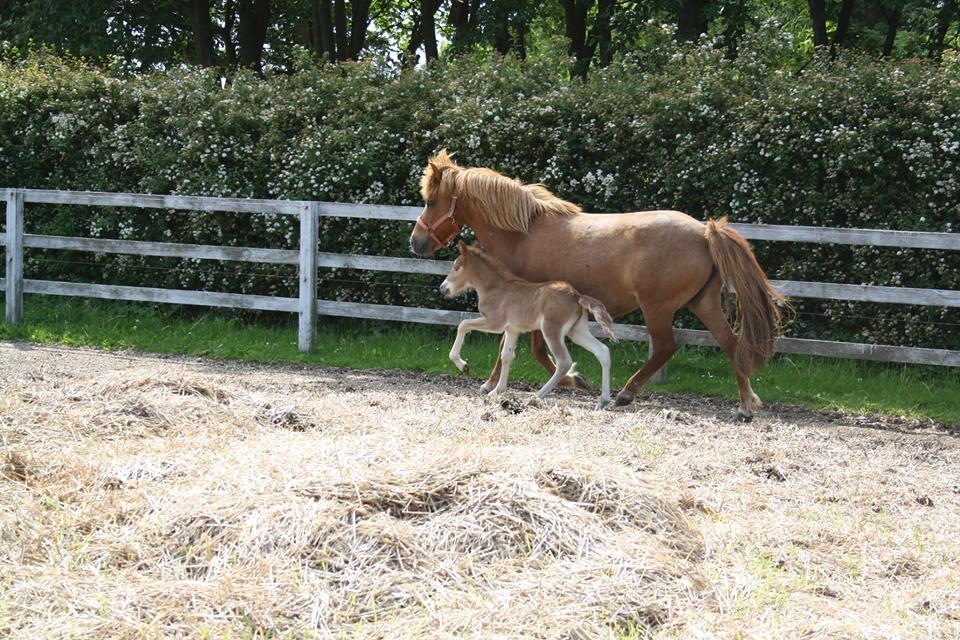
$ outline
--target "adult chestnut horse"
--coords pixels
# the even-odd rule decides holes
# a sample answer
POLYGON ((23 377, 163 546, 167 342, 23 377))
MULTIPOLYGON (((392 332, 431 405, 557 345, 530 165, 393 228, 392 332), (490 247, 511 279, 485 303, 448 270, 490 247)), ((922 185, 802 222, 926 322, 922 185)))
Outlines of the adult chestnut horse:
MULTIPOLYGON (((779 307, 787 302, 771 285, 757 262, 748 242, 723 219, 702 224, 681 211, 656 211, 616 214, 583 214, 576 205, 558 198, 541 185, 526 185, 485 168, 461 168, 443 151, 429 160, 422 177, 421 192, 426 204, 409 240, 413 252, 424 257, 451 243, 464 225, 473 229, 482 246, 521 278, 535 282, 555 280, 566 281, 582 293, 600 299, 614 317, 641 309, 652 343, 651 357, 631 378, 616 398, 616 406, 629 404, 638 390, 677 351, 671 324, 677 311, 686 306, 702 321, 731 360, 739 388, 739 418, 747 420, 763 405, 750 386, 749 375, 765 364, 773 352, 773 338, 780 325, 779 307), (721 307, 721 292, 726 282, 737 294, 740 335, 734 333, 721 307)), ((533 354, 552 375, 554 370, 540 332, 533 332, 533 354)), ((499 377, 500 360, 483 388, 491 389, 499 377)), ((567 375, 563 386, 582 386, 575 376, 567 375)))

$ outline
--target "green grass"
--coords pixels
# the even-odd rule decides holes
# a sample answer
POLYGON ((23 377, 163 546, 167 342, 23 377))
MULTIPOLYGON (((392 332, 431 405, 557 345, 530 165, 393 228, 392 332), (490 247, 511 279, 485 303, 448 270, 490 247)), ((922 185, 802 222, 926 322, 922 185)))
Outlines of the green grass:
MULTIPOLYGON (((0 325, 0 339, 162 353, 263 362, 293 362, 364 368, 391 368, 450 374, 457 372, 446 356, 454 336, 454 328, 322 318, 318 331, 316 354, 299 354, 294 315, 273 316, 254 321, 218 311, 185 311, 165 306, 27 295, 25 301, 25 322, 17 326, 0 325)), ((960 372, 956 369, 886 364, 785 355, 777 357, 754 378, 753 387, 764 401, 931 418, 940 422, 960 423, 960 372)), ((717 349, 685 347, 668 363, 669 380, 652 389, 736 398, 736 386, 727 360, 717 349)), ((614 388, 622 385, 646 357, 647 344, 626 342, 612 345, 614 388)), ((493 363, 498 344, 495 336, 470 334, 463 351, 475 377, 487 374, 493 363)), ((544 372, 529 354, 528 341, 523 341, 511 372, 511 380, 544 381, 544 372)), ((594 384, 599 380, 599 366, 589 353, 573 348, 578 367, 594 384)))

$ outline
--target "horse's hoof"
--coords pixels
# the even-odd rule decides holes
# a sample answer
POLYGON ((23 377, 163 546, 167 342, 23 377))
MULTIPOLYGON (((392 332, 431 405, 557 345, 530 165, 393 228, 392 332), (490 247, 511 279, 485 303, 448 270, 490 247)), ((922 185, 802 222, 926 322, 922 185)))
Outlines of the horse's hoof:
POLYGON ((462 374, 467 375, 469 374, 470 370, 469 364, 465 362, 462 369, 460 370, 462 374))
POLYGON ((603 400, 605 399, 600 399, 602 400, 599 400, 596 406, 595 410, 600 411, 607 407, 609 405, 610 401, 609 399, 603 400))
POLYGON ((743 410, 738 410, 736 417, 736 421, 746 423, 752 422, 753 418, 752 413, 748 413, 741 411, 743 410))
POLYGON ((621 392, 616 398, 614 402, 614 407, 620 407, 628 405, 633 401, 634 397, 632 393, 626 392, 621 392))

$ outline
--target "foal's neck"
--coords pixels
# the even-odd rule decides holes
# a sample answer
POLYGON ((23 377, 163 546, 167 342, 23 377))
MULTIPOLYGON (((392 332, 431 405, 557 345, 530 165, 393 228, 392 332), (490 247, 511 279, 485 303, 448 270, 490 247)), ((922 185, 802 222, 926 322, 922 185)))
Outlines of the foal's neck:
POLYGON ((503 290, 509 287, 511 283, 516 283, 519 279, 503 265, 495 264, 489 257, 473 256, 470 266, 474 288, 480 298, 503 290))

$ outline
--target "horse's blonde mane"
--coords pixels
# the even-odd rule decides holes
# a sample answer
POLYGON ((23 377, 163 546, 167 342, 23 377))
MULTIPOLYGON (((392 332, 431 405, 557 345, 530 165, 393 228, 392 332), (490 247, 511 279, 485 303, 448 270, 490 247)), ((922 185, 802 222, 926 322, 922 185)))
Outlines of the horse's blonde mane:
POLYGON ((499 228, 527 233, 532 219, 542 216, 569 216, 581 214, 579 207, 554 195, 541 184, 527 185, 486 168, 463 168, 455 164, 444 150, 431 158, 424 172, 421 187, 421 193, 425 200, 436 195, 454 194, 458 196, 458 207, 466 206, 489 223, 499 228))

